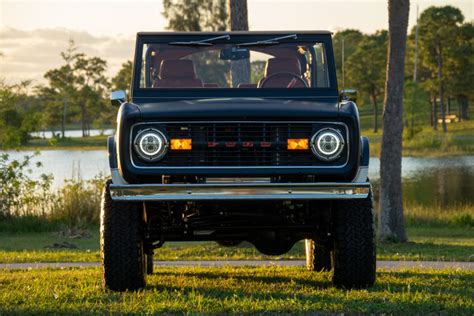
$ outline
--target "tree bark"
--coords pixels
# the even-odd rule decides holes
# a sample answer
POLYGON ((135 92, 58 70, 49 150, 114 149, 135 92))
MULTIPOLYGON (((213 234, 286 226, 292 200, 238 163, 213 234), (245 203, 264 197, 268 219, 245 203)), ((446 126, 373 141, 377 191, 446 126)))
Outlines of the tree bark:
POLYGON ((67 95, 65 95, 63 101, 63 110, 61 124, 61 131, 62 137, 64 140, 65 136, 65 128, 67 113, 68 103, 68 99, 67 95))
POLYGON ((430 111, 430 126, 434 127, 434 100, 432 92, 431 91, 429 97, 430 111))
POLYGON ((469 119, 468 114, 468 100, 467 96, 463 95, 458 95, 457 99, 458 99, 459 114, 460 114, 459 120, 467 120, 469 119))
POLYGON ((442 69, 443 65, 442 50, 442 46, 439 39, 437 41, 437 52, 438 74, 438 78, 440 105, 441 115, 442 125, 442 129, 443 133, 447 133, 446 118, 446 113, 444 103, 444 87, 442 69))
MULTIPOLYGON (((231 31, 249 31, 248 20, 247 0, 229 0, 229 7, 231 27, 231 31)), ((250 83, 250 63, 249 59, 245 59, 241 60, 231 61, 231 78, 233 87, 237 87, 241 83, 250 83)))
POLYGON ((405 221, 403 214, 403 201, 401 175, 402 142, 403 122, 403 98, 404 76, 406 44, 409 7, 409 0, 388 0, 389 20, 389 42, 388 49, 383 118, 383 129, 380 168, 380 206, 379 231, 381 240, 389 240, 406 241, 405 221))
POLYGON ((377 99, 375 94, 372 94, 373 115, 373 132, 376 133, 377 133, 378 129, 378 114, 377 103, 377 99))
POLYGON ((432 112, 433 118, 432 116, 433 123, 433 127, 434 131, 437 131, 438 129, 438 118, 437 105, 436 94, 433 94, 432 108, 432 112))

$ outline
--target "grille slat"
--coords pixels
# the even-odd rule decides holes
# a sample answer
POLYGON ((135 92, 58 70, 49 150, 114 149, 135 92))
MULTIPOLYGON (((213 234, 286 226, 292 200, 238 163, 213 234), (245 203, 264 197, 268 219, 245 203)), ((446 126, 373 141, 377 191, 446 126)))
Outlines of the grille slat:
MULTIPOLYGON (((331 123, 293 122, 288 123, 274 122, 251 123, 241 122, 213 122, 205 123, 199 122, 179 123, 169 122, 167 123, 160 123, 159 128, 166 134, 169 139, 184 138, 191 138, 193 146, 192 151, 176 151, 170 150, 162 160, 152 163, 140 161, 141 165, 162 167, 231 166, 295 166, 338 165, 345 162, 347 153, 345 148, 340 159, 330 163, 320 161, 315 158, 310 149, 303 151, 288 151, 286 141, 290 138, 302 138, 311 139, 315 131, 325 126, 331 125, 331 123), (209 147, 210 142, 217 147, 209 147)), ((345 128, 339 125, 342 135, 346 134, 345 128)))

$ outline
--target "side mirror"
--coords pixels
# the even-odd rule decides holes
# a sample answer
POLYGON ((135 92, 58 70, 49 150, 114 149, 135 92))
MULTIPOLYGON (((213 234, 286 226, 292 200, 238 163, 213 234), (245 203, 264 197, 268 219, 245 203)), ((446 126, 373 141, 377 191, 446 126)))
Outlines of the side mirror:
POLYGON ((114 106, 119 106, 124 102, 127 100, 126 92, 122 90, 117 90, 119 91, 115 91, 111 92, 110 101, 111 99, 111 104, 114 106))
POLYGON ((353 89, 344 89, 346 90, 341 90, 340 95, 340 101, 349 101, 356 102, 357 100, 358 94, 357 90, 353 89))

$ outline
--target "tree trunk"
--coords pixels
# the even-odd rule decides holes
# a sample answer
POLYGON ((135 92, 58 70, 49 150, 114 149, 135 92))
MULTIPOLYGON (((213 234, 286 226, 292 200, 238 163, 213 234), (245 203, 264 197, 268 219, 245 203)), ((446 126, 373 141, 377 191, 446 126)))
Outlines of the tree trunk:
POLYGON ((440 41, 438 38, 437 43, 437 52, 438 74, 439 93, 440 103, 441 116, 442 124, 442 129, 443 133, 447 132, 446 120, 446 116, 444 102, 444 85, 442 75, 443 60, 442 57, 442 46, 440 41))
POLYGON ((434 127, 434 121, 433 117, 434 113, 434 100, 432 92, 430 92, 429 101, 428 99, 430 106, 430 126, 434 127))
POLYGON ((87 137, 87 134, 86 129, 87 131, 86 122, 86 107, 84 103, 81 103, 81 121, 82 137, 87 137))
POLYGON ((65 127, 67 114, 68 100, 67 96, 65 96, 63 102, 63 113, 61 123, 61 131, 62 137, 64 140, 65 136, 65 127))
POLYGON ((383 119, 383 129, 380 168, 380 206, 379 229, 381 240, 388 240, 407 241, 403 212, 403 201, 401 175, 402 142, 403 122, 403 96, 404 78, 405 58, 409 5, 409 0, 388 0, 389 20, 389 38, 387 62, 383 119))
MULTIPOLYGON (((229 7, 231 27, 231 31, 249 31, 248 21, 247 0, 229 0, 229 7)), ((241 83, 250 83, 250 63, 249 59, 245 59, 241 60, 231 61, 231 78, 233 87, 237 87, 241 83)))
POLYGON ((460 120, 467 120, 469 119, 468 114, 468 104, 469 100, 468 100, 467 96, 463 95, 458 95, 458 104, 460 116, 460 120))
POLYGON ((433 94, 432 108, 432 112, 433 118, 432 116, 433 123, 433 127, 434 131, 437 131, 438 129, 438 118, 437 105, 436 94, 433 94))
POLYGON ((376 133, 377 133, 378 129, 378 112, 377 103, 377 99, 375 94, 372 94, 371 99, 372 97, 373 113, 373 132, 376 133))
POLYGON ((448 96, 447 99, 447 109, 446 111, 448 116, 450 115, 451 111, 451 97, 448 96))

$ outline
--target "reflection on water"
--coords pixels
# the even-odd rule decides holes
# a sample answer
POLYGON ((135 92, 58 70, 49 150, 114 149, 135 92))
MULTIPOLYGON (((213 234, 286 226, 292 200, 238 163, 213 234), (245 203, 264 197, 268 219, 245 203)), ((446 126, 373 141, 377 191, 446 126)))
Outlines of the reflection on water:
MULTIPOLYGON (((114 129, 91 129, 93 130, 89 130, 89 136, 109 135, 113 135, 114 133, 114 129)), ((48 139, 53 138, 53 132, 49 131, 40 131, 38 132, 33 132, 29 134, 33 137, 44 138, 48 139)), ((82 132, 82 130, 66 130, 65 133, 65 137, 76 138, 78 138, 83 137, 82 132)), ((61 135, 61 131, 55 131, 54 134, 59 135, 61 135)))
MULTIPOLYGON (((459 204, 467 204, 474 205, 474 156, 461 156, 457 157, 417 158, 410 157, 403 158, 402 163, 402 177, 404 197, 405 201, 414 204, 447 206, 459 204)), ((378 193, 379 175, 379 159, 373 158, 370 162, 370 169, 369 176, 372 181, 375 193, 378 193)))
MULTIPOLYGON (((462 156, 458 157, 420 158, 407 157, 402 159, 402 175, 405 200, 417 204, 447 206, 455 204, 469 204, 474 205, 474 156, 462 156)), ((83 179, 89 179, 100 173, 109 174, 107 154, 105 150, 83 151, 53 150, 42 151, 42 154, 34 160, 43 162, 43 166, 39 171, 35 170, 34 177, 38 177, 42 173, 50 173, 54 175, 54 187, 60 187, 65 179, 70 178, 79 171, 83 179)), ((374 186, 375 195, 378 191, 379 173, 379 158, 370 158, 369 176, 374 186)), ((7 151, 11 158, 18 159, 25 155, 30 155, 34 152, 21 152, 7 151)))
MULTIPOLYGON (((43 166, 38 169, 34 168, 32 176, 34 178, 39 178, 40 174, 52 174, 54 178, 53 186, 57 188, 61 186, 65 179, 75 177, 79 174, 83 179, 90 179, 101 173, 109 175, 108 159, 107 152, 104 150, 79 151, 75 150, 46 150, 41 152, 40 156, 36 157, 32 162, 40 161, 43 166)), ((6 151, 10 155, 10 159, 22 159, 23 156, 28 155, 32 155, 35 153, 31 151, 22 151, 18 152, 14 151, 6 151)))

